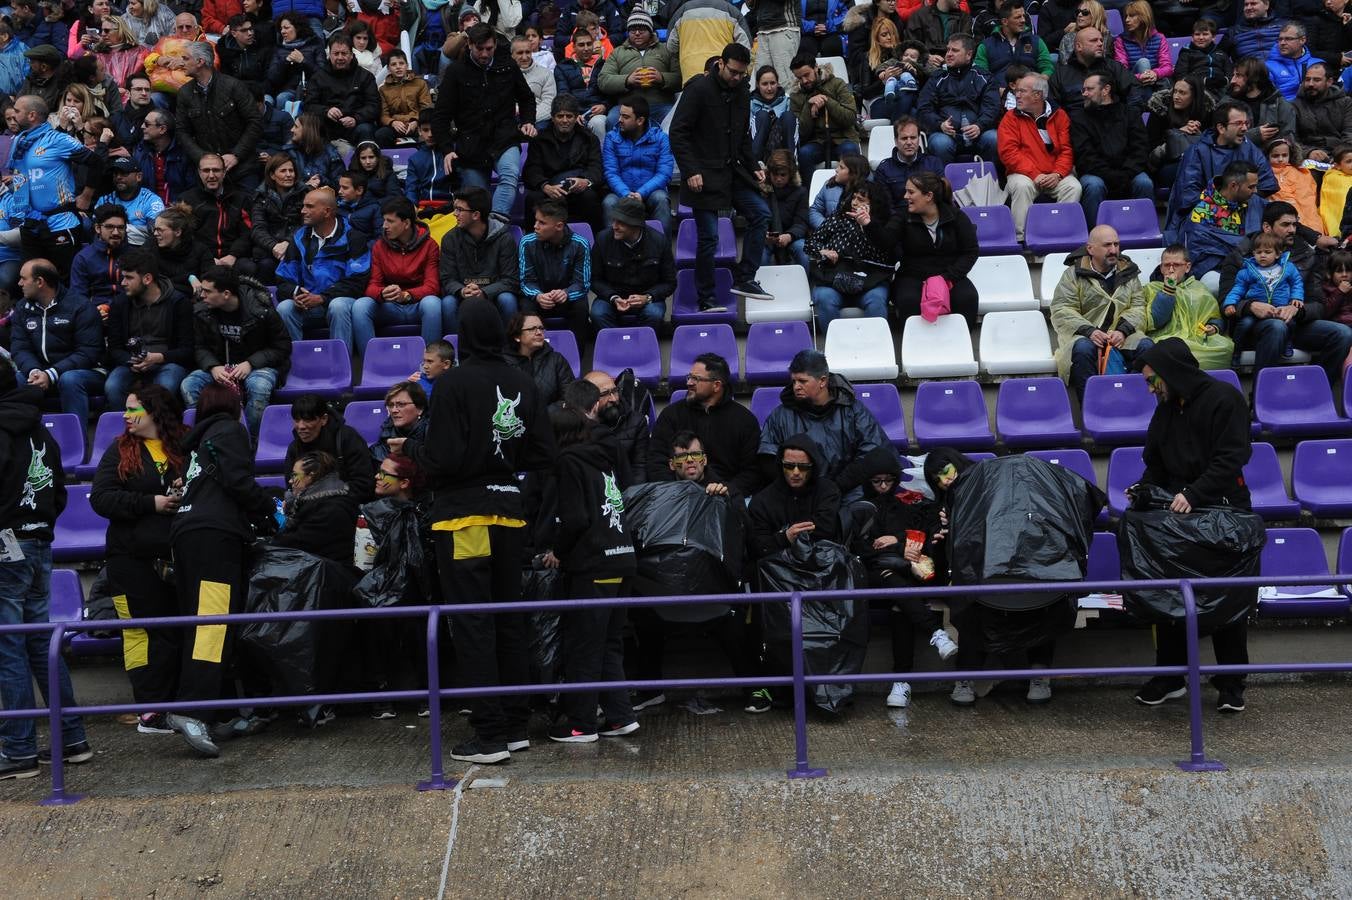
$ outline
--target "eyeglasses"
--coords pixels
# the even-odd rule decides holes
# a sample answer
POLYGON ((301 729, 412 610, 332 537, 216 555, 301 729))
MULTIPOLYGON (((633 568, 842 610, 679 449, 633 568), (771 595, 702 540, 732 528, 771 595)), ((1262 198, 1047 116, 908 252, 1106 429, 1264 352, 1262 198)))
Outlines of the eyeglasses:
POLYGON ((687 382, 703 383, 706 382, 710 383, 720 381, 721 379, 711 376, 701 376, 693 374, 689 374, 685 377, 687 382))
POLYGON ((415 405, 410 401, 387 401, 385 404, 386 409, 400 410, 415 405))
POLYGON ((707 458, 707 454, 702 451, 690 451, 692 452, 677 453, 673 455, 672 460, 678 464, 683 464, 687 462, 704 462, 707 458))
POLYGON ((810 462, 803 463, 786 461, 781 463, 781 468, 786 472, 794 471, 809 472, 813 469, 813 464, 810 462))
POLYGON ((875 476, 870 479, 871 483, 877 485, 882 485, 894 483, 898 480, 895 476, 887 475, 878 475, 880 476, 875 476))
POLYGON ((522 333, 539 333, 545 330, 543 325, 534 325, 532 326, 526 326, 522 328, 522 333))
POLYGON ((469 214, 473 211, 466 206, 453 206, 452 211, 457 218, 460 218, 469 214))
POLYGON ((618 387, 612 387, 606 390, 601 391, 599 396, 603 398, 613 396, 618 396, 619 392, 618 387))
POLYGON ((397 483, 403 479, 397 475, 383 470, 379 470, 376 474, 376 478, 387 483, 397 483))

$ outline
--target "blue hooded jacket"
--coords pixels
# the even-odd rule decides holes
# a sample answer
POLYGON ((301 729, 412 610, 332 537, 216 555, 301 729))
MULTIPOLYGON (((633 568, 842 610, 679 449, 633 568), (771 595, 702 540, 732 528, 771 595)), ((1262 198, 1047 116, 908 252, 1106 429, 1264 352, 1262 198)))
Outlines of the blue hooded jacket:
POLYGON ((19 88, 29 75, 30 66, 25 54, 28 46, 17 38, 13 38, 0 53, 0 92, 12 96, 16 95, 19 88))
POLYGON ((294 233, 284 259, 277 267, 278 297, 282 299, 293 297, 298 287, 330 299, 338 297, 359 297, 364 294, 371 266, 370 253, 367 237, 351 227, 341 215, 337 219, 337 233, 320 248, 311 226, 303 226, 294 233))
POLYGON ((75 165, 88 166, 91 181, 96 179, 103 169, 100 158, 71 135, 56 130, 50 124, 42 123, 19 134, 13 143, 10 166, 17 172, 14 182, 16 218, 46 220, 53 231, 80 228, 80 220, 75 211, 76 190, 75 165))
POLYGON ((1243 310, 1251 302, 1258 301, 1281 307, 1287 306, 1293 301, 1304 301, 1304 282, 1299 270, 1291 263, 1289 252, 1284 252, 1278 261, 1282 273, 1270 292, 1266 281, 1252 255, 1245 258, 1244 266, 1237 274, 1234 285, 1224 299, 1223 307, 1238 305, 1243 310))
POLYGON ((1295 100, 1307 69, 1312 65, 1324 61, 1313 56, 1307 47, 1300 58, 1291 59, 1280 54, 1279 45, 1274 45, 1266 60, 1266 66, 1274 85, 1283 98, 1290 102, 1295 100))
MULTIPOLYGON (((1259 179, 1257 192, 1265 197, 1277 192, 1278 186, 1269 163, 1260 148, 1246 138, 1233 148, 1222 148, 1215 143, 1214 129, 1188 147, 1180 160, 1178 172, 1168 199, 1164 236, 1165 244, 1182 242, 1183 223, 1202 193, 1231 161, 1240 160, 1250 162, 1257 168, 1259 179)), ((1261 220, 1264 204, 1256 197, 1249 203, 1243 230, 1246 234, 1261 230, 1261 220)))
POLYGON ((668 187, 674 168, 674 160, 668 136, 658 127, 650 123, 644 134, 636 140, 626 139, 617 127, 608 131, 602 145, 602 160, 606 179, 611 191, 621 197, 630 192, 636 192, 646 200, 654 191, 668 187))

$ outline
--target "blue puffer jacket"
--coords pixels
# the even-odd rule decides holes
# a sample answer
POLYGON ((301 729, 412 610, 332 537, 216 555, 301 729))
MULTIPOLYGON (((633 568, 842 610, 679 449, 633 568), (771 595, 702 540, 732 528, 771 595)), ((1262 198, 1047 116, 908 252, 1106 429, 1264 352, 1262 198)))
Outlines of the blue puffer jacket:
POLYGON ((1241 20, 1229 30, 1223 45, 1233 59, 1238 60, 1248 56, 1266 58, 1270 49, 1275 48, 1280 29, 1284 22, 1272 16, 1268 16, 1257 20, 1241 20))
POLYGON ((363 233, 372 240, 382 235, 382 223, 381 203, 370 196, 368 191, 358 202, 339 201, 338 206, 339 213, 347 218, 352 227, 363 233))
POLYGON ((306 17, 323 20, 325 13, 325 8, 323 0, 274 0, 272 7, 274 21, 284 13, 293 12, 306 17))
POLYGON ((343 218, 338 217, 338 232, 319 249, 317 240, 310 226, 304 226, 294 233, 285 257, 276 270, 279 298, 291 298, 299 286, 312 293, 322 294, 326 299, 363 296, 371 266, 367 236, 351 228, 343 218))
POLYGON ((1252 302, 1258 301, 1281 307, 1289 305, 1293 300, 1304 301, 1305 296, 1303 279, 1299 271, 1290 261, 1290 253, 1282 253, 1278 263, 1283 271, 1276 284, 1270 290, 1262 273, 1252 256, 1246 257, 1243 268, 1237 273, 1234 285, 1224 299, 1223 306, 1237 305, 1243 310, 1252 302))
POLYGON ((955 126, 960 125, 962 117, 966 115, 970 124, 977 124, 984 131, 997 127, 1003 109, 996 81, 989 75, 969 66, 955 68, 936 74, 927 81, 920 93, 916 117, 925 133, 937 131, 944 120, 951 118, 955 126))
POLYGON ((55 231, 77 228, 81 223, 74 209, 76 195, 75 166, 88 166, 90 179, 95 180, 102 170, 100 158, 71 135, 55 130, 50 124, 44 123, 20 133, 14 141, 10 165, 16 172, 14 187, 17 197, 15 209, 16 218, 31 219, 46 219, 50 228, 55 231))
MULTIPOLYGON (((604 61, 596 58, 591 70, 590 78, 585 77, 581 66, 576 60, 564 58, 557 61, 554 70, 554 77, 559 95, 571 94, 577 99, 585 114, 591 106, 599 104, 608 106, 606 99, 598 92, 597 85, 604 61)), ((548 110, 536 111, 539 114, 548 110)))
MULTIPOLYGON (((15 194, 7 193, 0 197, 0 231, 6 231, 19 227, 22 218, 14 216, 14 208, 15 194)), ((21 260, 23 257, 20 246, 0 243, 0 263, 21 260)))
POLYGON ((1278 46, 1274 45, 1266 61, 1267 68, 1274 85, 1283 98, 1290 102, 1295 100, 1306 71, 1312 64, 1324 61, 1313 56, 1307 47, 1300 58, 1291 59, 1281 55, 1278 46))
MULTIPOLYGON (((845 16, 853 4, 836 0, 827 0, 827 11, 824 23, 828 34, 840 34, 845 16)), ((803 34, 812 33, 819 22, 814 19, 809 19, 807 11, 807 0, 800 0, 800 15, 803 34)), ((844 77, 844 73, 836 73, 839 77, 844 77)))
MULTIPOLYGON (((1178 173, 1171 190, 1168 202, 1164 236, 1166 244, 1181 242, 1183 223, 1203 191, 1230 162, 1240 160, 1252 163, 1259 172, 1258 194, 1266 197, 1277 191, 1278 185, 1269 163, 1260 148, 1247 139, 1231 149, 1216 146, 1214 129, 1188 148, 1180 160, 1178 173)), ((1260 230, 1264 204, 1257 195, 1249 203, 1244 226, 1245 234, 1260 230)))
POLYGON ((646 199, 654 191, 667 188, 674 169, 674 159, 668 137, 660 128, 650 124, 645 133, 636 140, 630 140, 622 136, 618 127, 608 131, 602 146, 602 160, 607 183, 612 192, 622 197, 627 193, 636 192, 646 199))
POLYGON ((103 327, 95 305, 87 298, 66 291, 57 294, 52 305, 45 308, 27 299, 22 300, 16 308, 12 320, 11 352, 16 370, 23 377, 35 370, 43 370, 56 382, 62 373, 79 369, 93 369, 104 350, 103 327))

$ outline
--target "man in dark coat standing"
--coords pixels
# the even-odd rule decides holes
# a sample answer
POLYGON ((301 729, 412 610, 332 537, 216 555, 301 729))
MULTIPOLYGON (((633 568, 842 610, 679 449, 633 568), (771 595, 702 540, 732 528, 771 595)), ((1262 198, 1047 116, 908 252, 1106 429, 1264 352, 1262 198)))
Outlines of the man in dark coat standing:
POLYGON ((750 99, 746 84, 751 52, 741 44, 729 43, 710 72, 687 82, 670 129, 672 147, 683 181, 680 199, 693 210, 698 236, 695 271, 698 301, 701 312, 720 310, 715 297, 715 256, 719 245, 718 211, 732 207, 748 220, 741 257, 734 272, 734 294, 755 299, 772 299, 754 279, 762 259, 770 209, 758 188, 766 176, 760 163, 754 159, 749 129, 750 99))
POLYGON ((261 183, 262 169, 255 149, 262 132, 261 112, 248 87, 236 78, 214 71, 214 50, 208 42, 195 42, 188 45, 184 70, 194 81, 178 90, 175 118, 177 139, 195 166, 204 153, 217 153, 222 157, 230 183, 242 192, 251 192, 261 183))

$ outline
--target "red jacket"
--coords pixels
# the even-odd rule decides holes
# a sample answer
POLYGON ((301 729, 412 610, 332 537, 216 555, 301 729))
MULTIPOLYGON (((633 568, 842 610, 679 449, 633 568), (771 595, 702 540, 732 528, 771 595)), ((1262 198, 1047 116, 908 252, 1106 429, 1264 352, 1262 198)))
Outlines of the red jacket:
POLYGON ((210 34, 223 35, 227 30, 228 22, 231 17, 243 12, 241 0, 204 0, 201 10, 201 24, 203 29, 210 34))
POLYGON ((998 125, 998 153, 1008 174, 1019 174, 1034 180, 1042 174, 1054 172, 1064 178, 1070 175, 1074 164, 1070 132, 1070 120, 1064 110, 1057 108, 1048 115, 1044 112, 1038 121, 1017 109, 1007 111, 998 125), (1039 130, 1042 121, 1054 146, 1049 153, 1039 130))
POLYGON ((428 227, 421 223, 415 223, 415 235, 409 246, 401 247, 391 244, 384 236, 374 243, 371 250, 371 271, 365 295, 381 301, 381 290, 388 285, 397 285, 410 293, 415 300, 441 294, 439 275, 439 249, 436 242, 430 239, 428 227))

